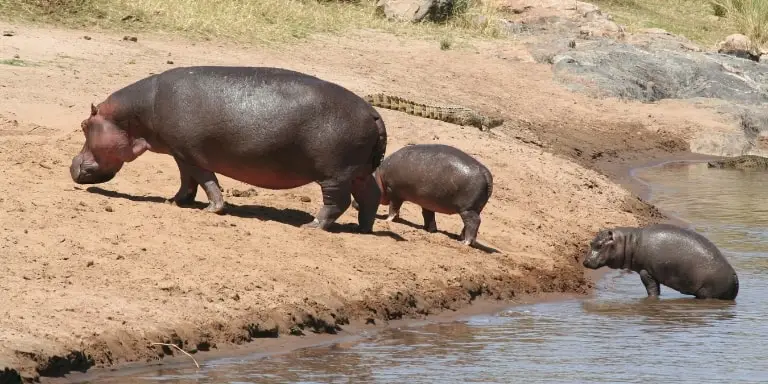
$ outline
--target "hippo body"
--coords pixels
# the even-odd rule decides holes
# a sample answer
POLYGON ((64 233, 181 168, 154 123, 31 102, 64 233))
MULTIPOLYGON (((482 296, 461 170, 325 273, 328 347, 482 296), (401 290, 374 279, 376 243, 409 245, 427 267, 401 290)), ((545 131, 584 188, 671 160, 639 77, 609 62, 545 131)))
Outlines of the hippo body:
POLYGON ((644 227, 623 227, 601 230, 590 243, 590 250, 583 262, 584 266, 591 269, 597 269, 604 266, 614 269, 624 269, 638 272, 649 297, 658 297, 660 293, 660 283, 683 294, 692 295, 700 299, 711 299, 734 300, 739 292, 739 282, 736 272, 727 260, 713 243, 697 232, 668 224, 657 224, 644 227))
POLYGON ((280 68, 252 67, 197 66, 175 68, 140 80, 113 93, 97 107, 91 106, 91 115, 81 123, 86 141, 80 153, 74 157, 70 169, 72 179, 79 184, 103 183, 112 179, 125 162, 130 162, 146 151, 172 155, 180 169, 181 185, 179 191, 170 201, 177 204, 194 202, 198 186, 202 186, 210 202, 206 210, 222 214, 225 204, 215 172, 258 187, 273 189, 289 189, 316 182, 321 186, 323 206, 313 222, 305 226, 327 229, 349 207, 351 193, 361 206, 358 218, 360 232, 371 232, 381 192, 371 175, 384 157, 387 140, 385 125, 377 111, 361 98, 343 87, 306 74, 280 68))
POLYGON ((480 214, 492 194, 493 178, 490 170, 471 156, 454 147, 440 144, 417 144, 403 147, 385 158, 375 173, 375 179, 382 193, 380 203, 389 206, 389 214, 386 220, 391 221, 398 217, 403 202, 408 201, 421 206, 425 231, 437 232, 435 213, 450 214, 459 214, 464 224, 461 236, 463 244, 470 245, 475 243, 480 223, 480 214))

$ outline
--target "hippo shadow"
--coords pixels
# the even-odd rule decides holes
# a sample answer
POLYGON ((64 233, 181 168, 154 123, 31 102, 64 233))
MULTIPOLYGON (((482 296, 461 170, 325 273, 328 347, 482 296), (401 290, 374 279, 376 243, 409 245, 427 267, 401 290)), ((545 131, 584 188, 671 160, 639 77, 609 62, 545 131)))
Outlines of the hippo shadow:
MULTIPOLYGON (((279 209, 267 206, 255 205, 240 205, 229 202, 225 202, 225 209, 223 214, 241 218, 253 218, 265 221, 274 221, 289 225, 296 227, 300 227, 313 221, 315 217, 304 211, 289 208, 279 209)), ((106 190, 99 187, 88 187, 86 191, 111 198, 121 198, 136 202, 145 202, 169 204, 167 198, 156 196, 137 196, 115 191, 106 190)), ((332 233, 358 233, 356 224, 350 223, 344 224, 334 223, 328 231, 332 233)), ((376 236, 384 236, 392 238, 398 241, 407 241, 404 238, 390 231, 374 231, 372 234, 376 236)), ((194 201, 193 203, 177 206, 181 208, 194 209, 204 209, 209 204, 198 201, 194 201)))
MULTIPOLYGON (((393 222, 411 227, 415 229, 424 231, 424 226, 420 225, 399 216, 393 220, 393 222)), ((479 250, 489 254, 500 253, 500 251, 494 248, 481 244, 479 240, 476 238, 475 243, 472 247, 479 250)), ((438 229, 437 232, 442 234, 450 238, 455 241, 460 242, 460 235, 445 231, 445 230, 438 229)), ((377 215, 377 218, 384 220, 388 216, 384 215, 377 215)))

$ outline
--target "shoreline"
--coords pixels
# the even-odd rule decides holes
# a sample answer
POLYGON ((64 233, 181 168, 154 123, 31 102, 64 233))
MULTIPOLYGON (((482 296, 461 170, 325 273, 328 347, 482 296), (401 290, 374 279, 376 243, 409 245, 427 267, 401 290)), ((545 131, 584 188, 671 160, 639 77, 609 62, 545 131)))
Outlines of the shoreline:
MULTIPOLYGON (((23 27, 7 46, 31 61, 60 60, 75 71, 100 66, 87 81, 41 66, 9 70, 8 102, 0 117, 0 128, 36 133, 6 138, 7 150, 24 149, 22 157, 5 160, 10 164, 6 223, 12 269, 6 319, 7 355, 0 355, 0 364, 16 368, 26 381, 59 382, 90 375, 105 375, 192 362, 176 350, 151 346, 149 342, 164 342, 199 351, 199 361, 255 353, 280 353, 340 341, 353 340, 388 328, 454 320, 527 304, 594 295, 594 284, 609 271, 585 271, 581 264, 584 238, 596 223, 641 222, 660 218, 653 208, 635 200, 644 196, 643 185, 632 177, 632 168, 678 159, 703 158, 669 142, 668 134, 648 132, 648 146, 634 147, 623 142, 638 126, 608 119, 616 101, 598 101, 566 90, 552 82, 549 66, 501 59, 490 53, 468 55, 420 43, 402 52, 389 36, 375 35, 326 44, 308 43, 291 48, 298 58, 292 63, 280 52, 242 47, 211 60, 219 44, 139 36, 139 42, 126 42, 113 34, 93 32, 86 41, 79 33, 65 30, 46 31, 23 27), (455 58, 453 65, 442 67, 449 81, 467 91, 446 95, 453 102, 495 109, 516 105, 507 116, 512 123, 534 119, 522 136, 512 125, 499 128, 501 140, 477 131, 381 109, 391 139, 390 151, 412 142, 439 141, 460 146, 491 164, 499 181, 483 230, 493 253, 460 248, 452 237, 461 227, 455 219, 442 221, 440 234, 429 236, 419 228, 417 209, 404 207, 409 224, 381 223, 376 237, 365 238, 341 231, 332 236, 299 228, 323 197, 313 185, 285 192, 260 190, 247 197, 230 197, 237 214, 209 217, 157 203, 177 188, 178 177, 168 157, 144 157, 103 188, 73 188, 68 175, 60 170, 82 146, 82 135, 63 122, 81 119, 80 107, 132 79, 165 68, 169 55, 181 65, 206 61, 214 65, 253 62, 307 71, 348 86, 357 93, 385 86, 397 94, 420 96, 412 90, 417 80, 422 88, 439 89, 447 78, 417 77, 412 68, 435 68, 455 58), (612 157, 613 164, 582 163, 574 155, 597 159, 607 147, 629 157, 612 157), (25 107, 42 101, 55 107, 43 117, 25 107), (542 93, 557 102, 544 114, 535 100, 542 93), (93 225, 102 229, 96 236, 72 239, 70 233, 92 231, 93 225), (32 204, 20 198, 18 191, 40 197, 32 204), (593 144, 595 133, 602 130, 613 135, 593 144), (507 95, 507 89, 532 90, 536 93, 507 95), (145 233, 163 232, 162 240, 151 241, 145 233), (558 121, 575 116, 582 117, 567 127, 558 121), (47 86, 45 94, 32 92, 43 83, 47 86), (498 78, 488 78, 483 71, 498 73, 498 78), (48 178, 50 183, 35 183, 36 178, 48 178), (306 336, 287 337, 296 330, 306 336), (534 73, 523 80, 518 73, 534 73)), ((341 222, 354 222, 353 213, 345 213, 341 222)), ((228 188, 245 186, 225 179, 228 188)))
MULTIPOLYGON (((359 320, 352 321, 338 334, 333 335, 326 333, 295 337, 289 335, 268 339, 258 339, 246 344, 236 345, 227 345, 222 348, 206 352, 203 360, 193 353, 199 365, 206 361, 232 358, 245 358, 252 360, 292 353, 299 350, 317 348, 336 344, 343 345, 351 345, 390 329, 407 328, 416 328, 429 324, 447 323, 461 321, 474 316, 491 315, 519 306, 578 299, 588 295, 572 293, 540 293, 527 295, 516 300, 508 301, 496 300, 489 298, 479 298, 474 302, 455 311, 444 311, 423 319, 408 318, 391 321, 385 324, 370 326, 359 320)), ((194 363, 187 355, 180 354, 165 357, 161 360, 149 363, 135 362, 123 363, 109 367, 94 368, 85 373, 71 373, 62 378, 40 378, 42 384, 64 384, 83 383, 107 377, 112 378, 123 376, 130 376, 153 371, 161 367, 170 369, 194 367, 194 363)))
MULTIPOLYGON (((420 327, 426 324, 455 322, 479 315, 492 315, 522 305, 528 305, 569 300, 582 300, 595 294, 594 285, 585 293, 542 292, 529 294, 510 300, 498 300, 482 295, 455 310, 446 309, 422 318, 402 318, 373 325, 361 320, 352 320, 336 334, 322 333, 313 333, 300 336, 283 335, 273 338, 260 338, 241 344, 228 344, 200 354, 192 354, 199 365, 207 361, 228 358, 246 358, 255 360, 261 358, 286 354, 299 350, 315 348, 336 344, 354 344, 388 329, 420 327)), ((178 352, 153 362, 125 362, 106 367, 94 367, 84 373, 71 372, 60 378, 42 377, 40 383, 49 384, 81 383, 106 377, 113 378, 123 376, 129 376, 153 371, 161 367, 170 369, 195 366, 189 357, 178 352)), ((644 200, 650 198, 651 186, 635 175, 637 171, 666 165, 672 163, 696 163, 715 159, 720 157, 687 152, 674 154, 665 158, 630 162, 618 166, 623 176, 616 180, 612 180, 644 200)), ((596 283, 611 271, 606 268, 598 270, 584 270, 584 274, 592 283, 596 283)), ((662 222, 685 226, 691 223, 660 209, 665 218, 662 222)))

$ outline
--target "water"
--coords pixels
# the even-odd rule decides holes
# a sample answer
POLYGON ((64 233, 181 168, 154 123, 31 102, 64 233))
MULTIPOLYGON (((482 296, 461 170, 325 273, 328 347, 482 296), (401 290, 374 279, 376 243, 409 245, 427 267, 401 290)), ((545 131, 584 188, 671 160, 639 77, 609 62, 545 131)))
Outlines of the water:
POLYGON ((735 383, 764 383, 768 381, 768 235, 768 173, 707 169, 704 163, 646 169, 636 174, 653 187, 652 201, 663 209, 691 222, 694 228, 717 244, 733 264, 740 278, 740 291, 735 303, 696 300, 662 286, 662 300, 649 300, 638 275, 612 272, 599 281, 595 298, 546 303, 516 307, 493 316, 476 316, 465 321, 386 331, 347 348, 327 347, 302 350, 281 356, 223 359, 206 363, 198 373, 193 369, 173 369, 142 374, 129 378, 113 378, 99 383, 351 383, 511 383, 635 383, 646 382, 735 383))

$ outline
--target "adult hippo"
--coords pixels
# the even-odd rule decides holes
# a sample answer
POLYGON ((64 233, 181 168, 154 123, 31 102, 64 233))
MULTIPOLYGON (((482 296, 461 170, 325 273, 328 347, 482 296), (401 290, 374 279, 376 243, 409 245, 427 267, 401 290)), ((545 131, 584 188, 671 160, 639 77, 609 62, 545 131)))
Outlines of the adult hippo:
POLYGON ((644 227, 622 227, 601 230, 590 243, 590 250, 583 262, 585 268, 596 269, 605 266, 614 269, 624 269, 638 272, 649 297, 659 297, 661 283, 683 294, 692 295, 700 299, 709 298, 727 300, 735 300, 739 290, 739 282, 736 272, 714 244, 697 232, 667 224, 657 224, 644 227))
POLYGON ((208 211, 222 214, 225 204, 215 172, 258 187, 273 189, 289 189, 316 182, 321 186, 323 205, 313 222, 304 226, 326 229, 349 207, 351 193, 360 206, 358 217, 359 232, 369 233, 372 229, 381 193, 372 175, 383 159, 387 142, 385 125, 379 113, 363 99, 339 85, 305 74, 280 68, 258 67, 195 66, 175 68, 140 80, 113 93, 97 106, 91 105, 91 115, 80 124, 86 139, 83 148, 72 160, 70 171, 72 179, 78 184, 95 184, 110 181, 126 162, 131 162, 147 151, 172 155, 180 170, 181 186, 171 202, 179 205, 194 202, 198 186, 202 186, 209 200, 208 211))

